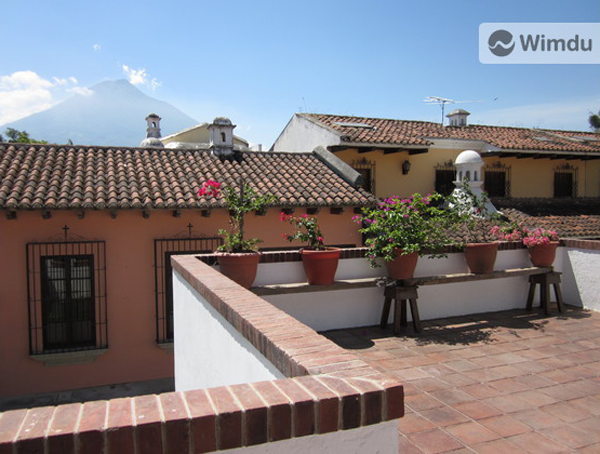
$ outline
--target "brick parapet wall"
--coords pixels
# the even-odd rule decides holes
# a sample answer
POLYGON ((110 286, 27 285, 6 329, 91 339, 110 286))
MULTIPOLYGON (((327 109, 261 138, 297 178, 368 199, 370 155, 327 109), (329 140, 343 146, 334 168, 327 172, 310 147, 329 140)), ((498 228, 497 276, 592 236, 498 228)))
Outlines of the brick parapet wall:
POLYGON ((568 239, 561 240, 560 245, 566 247, 580 249, 600 251, 600 240, 589 240, 572 238, 568 239))
POLYGON ((179 392, 11 411, 0 414, 0 454, 38 453, 177 453, 208 452, 360 427, 398 418, 404 414, 403 387, 396 377, 380 373, 330 341, 249 291, 235 284, 194 256, 175 256, 172 265, 196 291, 288 378, 277 380, 183 392, 179 392))

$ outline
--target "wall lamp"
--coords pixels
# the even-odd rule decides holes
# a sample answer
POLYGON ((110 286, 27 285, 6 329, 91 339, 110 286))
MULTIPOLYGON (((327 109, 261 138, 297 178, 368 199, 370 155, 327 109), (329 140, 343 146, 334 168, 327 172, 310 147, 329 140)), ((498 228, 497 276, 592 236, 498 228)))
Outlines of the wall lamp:
POLYGON ((402 174, 404 175, 408 174, 411 168, 411 163, 407 160, 405 160, 402 164, 402 174))

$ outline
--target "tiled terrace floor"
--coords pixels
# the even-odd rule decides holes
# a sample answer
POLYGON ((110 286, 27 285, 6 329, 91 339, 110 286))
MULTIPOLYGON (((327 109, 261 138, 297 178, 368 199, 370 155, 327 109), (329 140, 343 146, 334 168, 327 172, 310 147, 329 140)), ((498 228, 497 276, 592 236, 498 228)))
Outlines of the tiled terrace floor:
POLYGON ((399 422, 400 453, 480 452, 485 453, 530 452, 543 454, 561 452, 600 453, 600 314, 568 307, 562 315, 544 316, 535 311, 517 310, 450 318, 426 322, 422 333, 416 335, 411 329, 395 338, 390 329, 382 330, 377 327, 330 331, 325 334, 332 340, 367 361, 376 368, 394 373, 404 381, 406 414, 399 422))

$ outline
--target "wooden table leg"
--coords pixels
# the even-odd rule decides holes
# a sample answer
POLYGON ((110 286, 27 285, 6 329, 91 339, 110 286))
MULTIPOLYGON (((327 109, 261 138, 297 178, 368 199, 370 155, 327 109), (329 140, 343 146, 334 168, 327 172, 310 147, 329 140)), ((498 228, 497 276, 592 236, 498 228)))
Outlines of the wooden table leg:
POLYGON ((531 279, 530 278, 530 282, 528 295, 527 299, 526 308, 527 312, 532 310, 533 300, 534 299, 536 283, 531 279))
POLYGON ((541 286, 541 306, 542 308, 543 306, 545 315, 549 315, 549 308, 550 304, 549 299, 550 293, 549 288, 550 284, 545 280, 540 284, 541 286))
POLYGON ((422 329, 420 319, 417 303, 417 299, 410 299, 410 305, 413 324, 416 333, 417 332, 421 332, 422 329))
POLYGON ((381 319, 380 324, 380 328, 385 329, 386 327, 388 322, 390 309, 391 305, 391 301, 392 299, 388 297, 386 297, 384 303, 381 319))
POLYGON ((400 321, 402 327, 407 325, 407 302, 404 298, 400 300, 401 313, 401 317, 400 321))
POLYGON ((399 333, 401 320, 400 300, 397 298, 393 300, 395 305, 394 310, 394 321, 393 332, 395 336, 399 333))
POLYGON ((562 309, 563 303, 562 295, 560 287, 560 284, 555 283, 553 285, 557 301, 557 305, 558 311, 562 313, 562 309))

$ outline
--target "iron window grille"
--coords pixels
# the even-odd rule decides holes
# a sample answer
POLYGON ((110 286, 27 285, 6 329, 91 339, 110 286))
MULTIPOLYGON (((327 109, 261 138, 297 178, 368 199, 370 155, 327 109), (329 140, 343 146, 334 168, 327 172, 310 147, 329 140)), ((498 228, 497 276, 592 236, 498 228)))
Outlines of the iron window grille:
POLYGON ((363 189, 375 195, 375 162, 368 160, 364 157, 362 158, 351 162, 351 167, 363 176, 363 189))
POLYGON ((485 190, 490 197, 510 197, 511 191, 511 168, 498 161, 484 167, 484 186, 485 190))
POLYGON ((554 198, 570 198, 577 197, 578 189, 578 169, 565 162, 564 165, 556 167, 554 170, 554 198))
POLYGON ((155 295, 156 299, 156 343, 168 343, 173 341, 173 297, 171 255, 194 254, 209 253, 215 251, 223 242, 222 238, 218 237, 207 238, 199 237, 197 238, 181 238, 159 239, 154 240, 155 295))
POLYGON ((435 191, 441 194, 446 196, 451 194, 455 187, 456 173, 456 169, 454 165, 451 160, 441 163, 435 166, 435 191))
POLYGON ((66 241, 64 242, 50 242, 26 243, 26 258, 30 355, 55 353, 104 348, 108 347, 107 330, 106 264, 105 241, 66 241))

